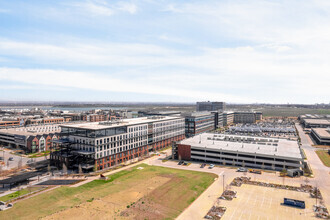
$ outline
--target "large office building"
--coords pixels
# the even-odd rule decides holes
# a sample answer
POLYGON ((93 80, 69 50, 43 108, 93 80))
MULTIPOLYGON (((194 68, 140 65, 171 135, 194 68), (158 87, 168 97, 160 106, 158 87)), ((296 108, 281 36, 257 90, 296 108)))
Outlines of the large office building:
POLYGON ((297 141, 294 141, 285 139, 258 137, 233 135, 217 134, 205 133, 180 141, 175 144, 172 150, 172 155, 173 159, 192 161, 197 161, 201 162, 235 166, 276 170, 289 169, 299 169, 303 167, 303 158, 302 153, 297 141))
POLYGON ((330 147, 330 127, 328 128, 312 128, 311 131, 311 135, 315 142, 320 145, 329 145, 330 147))
POLYGON ((170 145, 175 141, 179 141, 185 138, 184 133, 184 129, 185 123, 184 118, 167 116, 152 116, 130 119, 126 119, 115 121, 100 122, 66 125, 61 125, 61 139, 56 142, 60 145, 60 150, 51 154, 51 160, 53 164, 60 167, 64 164, 70 169, 81 166, 83 170, 89 171, 95 167, 99 170, 103 169, 147 155, 150 150, 158 150, 170 145))
POLYGON ((219 111, 223 112, 225 109, 225 102, 213 102, 207 101, 209 102, 197 102, 196 105, 196 111, 219 111))
POLYGON ((262 120, 262 113, 260 112, 240 112, 236 111, 238 112, 234 112, 234 117, 233 122, 236 123, 244 123, 242 124, 249 123, 255 123, 260 120, 262 120))
POLYGON ((215 129, 215 115, 211 112, 194 112, 190 113, 186 113, 181 115, 185 118, 185 133, 186 137, 191 137, 201 133, 211 131, 215 129))
POLYGON ((225 111, 227 112, 223 112, 222 117, 223 115, 223 126, 225 126, 232 125, 234 122, 234 114, 235 116, 234 112, 230 111, 225 111))

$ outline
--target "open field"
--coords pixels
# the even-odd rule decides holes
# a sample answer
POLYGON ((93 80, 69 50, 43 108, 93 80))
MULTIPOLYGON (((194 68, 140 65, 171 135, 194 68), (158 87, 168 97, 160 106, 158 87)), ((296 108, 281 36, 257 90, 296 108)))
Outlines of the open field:
POLYGON ((325 166, 330 167, 330 156, 326 150, 318 150, 316 151, 315 151, 318 156, 325 166))
POLYGON ((275 116, 294 117, 298 117, 299 115, 306 114, 330 114, 330 109, 319 109, 301 108, 296 108, 282 107, 274 108, 268 107, 270 108, 259 108, 256 110, 263 112, 263 116, 275 116))
POLYGON ((237 192, 237 198, 235 198, 231 201, 227 201, 221 200, 220 205, 226 207, 227 209, 222 219, 225 220, 244 220, 267 219, 276 219, 280 220, 285 219, 315 219, 313 210, 312 209, 315 203, 315 199, 311 198, 308 193, 273 188, 244 184, 240 187, 230 187, 237 192), (282 204, 285 197, 288 198, 296 199, 305 201, 306 207, 305 209, 301 209, 287 206, 280 205, 282 204))
POLYGON ((36 219, 44 217, 47 219, 61 219, 65 218, 74 219, 105 219, 103 218, 118 219, 172 219, 176 217, 206 189, 214 180, 217 176, 214 174, 152 166, 143 164, 117 173, 109 176, 109 180, 96 180, 78 187, 68 187, 64 186, 53 190, 19 202, 15 204, 13 208, 0 213, 0 219, 36 219), (141 166, 144 169, 136 169, 141 166))

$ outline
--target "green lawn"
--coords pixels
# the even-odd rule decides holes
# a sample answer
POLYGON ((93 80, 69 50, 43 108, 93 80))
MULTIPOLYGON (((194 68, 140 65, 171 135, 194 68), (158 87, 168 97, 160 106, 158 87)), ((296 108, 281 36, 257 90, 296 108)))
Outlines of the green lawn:
POLYGON ((33 158, 42 157, 46 155, 48 156, 50 153, 50 151, 46 151, 42 152, 32 153, 28 155, 29 158, 33 158))
POLYGON ((0 197, 0 201, 6 202, 11 199, 18 198, 16 197, 22 196, 31 192, 33 192, 41 189, 44 187, 29 187, 31 188, 26 188, 10 194, 0 197))
POLYGON ((316 152, 319 157, 325 166, 330 167, 330 156, 327 151, 323 150, 317 150, 316 152))
POLYGON ((16 203, 12 209, 0 212, 0 219, 38 219, 56 212, 67 209, 85 202, 104 197, 112 194, 119 193, 132 188, 137 184, 147 181, 154 177, 160 176, 170 178, 170 181, 155 189, 148 195, 151 200, 166 209, 166 218, 173 219, 177 216, 191 203, 211 184, 217 176, 215 174, 166 168, 164 167, 150 166, 142 164, 128 170, 121 171, 113 175, 109 176, 109 180, 96 180, 78 187, 68 187, 64 186, 41 194, 31 198, 16 203), (138 167, 144 167, 144 169, 135 169, 138 167))

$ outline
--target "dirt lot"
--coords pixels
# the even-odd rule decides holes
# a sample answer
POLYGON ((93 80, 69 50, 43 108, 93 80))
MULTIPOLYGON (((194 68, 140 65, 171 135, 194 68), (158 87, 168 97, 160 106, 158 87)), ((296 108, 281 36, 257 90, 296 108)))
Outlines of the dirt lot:
POLYGON ((147 182, 141 182, 135 185, 134 188, 129 188, 125 190, 109 195, 103 198, 96 199, 92 201, 83 203, 74 207, 54 214, 43 219, 107 219, 111 216, 117 219, 129 219, 133 218, 136 219, 143 214, 143 210, 150 208, 149 209, 149 216, 156 218, 158 214, 160 215, 161 213, 155 213, 151 212, 153 207, 145 207, 141 208, 141 204, 137 207, 127 208, 129 205, 130 207, 133 202, 138 203, 146 203, 147 201, 146 196, 155 189, 164 184, 172 178, 157 176, 151 179, 147 182), (134 209, 133 213, 128 210, 134 209))
POLYGON ((265 187, 244 184, 240 187, 231 187, 231 189, 237 191, 237 198, 235 198, 231 201, 221 201, 221 206, 227 207, 227 210, 223 217, 224 220, 239 220, 272 219, 284 220, 285 219, 293 220, 300 219, 316 219, 313 212, 312 208, 315 203, 315 199, 311 198, 308 193, 265 187), (306 209, 301 209, 282 205, 284 197, 289 198, 296 199, 305 201, 306 209))

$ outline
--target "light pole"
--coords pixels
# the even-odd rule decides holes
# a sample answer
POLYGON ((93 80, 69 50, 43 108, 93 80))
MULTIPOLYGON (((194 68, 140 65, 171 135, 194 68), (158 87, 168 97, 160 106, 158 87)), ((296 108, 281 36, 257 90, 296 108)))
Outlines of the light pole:
POLYGON ((225 190, 225 184, 224 179, 225 181, 225 175, 223 173, 223 194, 225 190))

